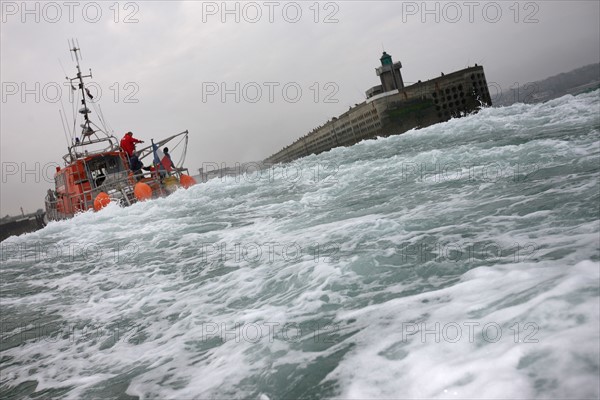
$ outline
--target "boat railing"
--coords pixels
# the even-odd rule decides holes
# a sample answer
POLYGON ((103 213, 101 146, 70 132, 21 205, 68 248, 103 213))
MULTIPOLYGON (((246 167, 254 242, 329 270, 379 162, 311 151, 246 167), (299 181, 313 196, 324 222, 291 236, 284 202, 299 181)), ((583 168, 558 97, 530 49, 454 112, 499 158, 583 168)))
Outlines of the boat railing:
POLYGON ((100 192, 106 192, 112 200, 125 205, 130 205, 137 202, 134 192, 134 187, 137 180, 148 184, 153 190, 154 197, 160 197, 166 195, 168 190, 163 183, 164 178, 157 172, 141 174, 132 177, 128 175, 117 178, 109 176, 102 184, 87 190, 83 190, 79 193, 68 195, 60 195, 56 196, 53 192, 47 195, 45 201, 48 220, 57 220, 71 218, 77 213, 86 211, 94 208, 94 201, 100 192), (61 212, 58 208, 58 203, 71 204, 71 212, 61 212))
POLYGON ((80 142, 68 147, 68 153, 62 157, 67 165, 75 160, 97 154, 101 154, 107 152, 118 151, 120 148, 117 138, 112 135, 95 139, 85 138, 80 142), (106 147, 97 148, 92 150, 91 147, 102 143, 107 141, 106 147))
POLYGON ((45 200, 46 218, 49 220, 56 220, 63 219, 57 209, 57 205, 58 201, 54 195, 55 194, 50 194, 46 196, 45 200))

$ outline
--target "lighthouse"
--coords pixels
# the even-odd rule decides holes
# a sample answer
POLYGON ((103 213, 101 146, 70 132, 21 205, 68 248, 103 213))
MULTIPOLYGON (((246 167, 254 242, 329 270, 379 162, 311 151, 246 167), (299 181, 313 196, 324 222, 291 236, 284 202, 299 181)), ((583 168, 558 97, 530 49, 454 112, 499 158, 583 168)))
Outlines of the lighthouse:
POLYGON ((382 65, 376 68, 376 75, 380 78, 381 84, 373 87, 366 91, 366 97, 369 98, 388 92, 393 91, 403 90, 404 84, 400 70, 402 66, 401 62, 393 62, 392 56, 384 51, 380 59, 381 64, 382 65))
POLYGON ((400 70, 402 66, 401 62, 394 63, 391 56, 384 51, 380 59, 381 63, 380 67, 376 68, 376 73, 379 77, 382 85, 383 92, 388 92, 394 90, 402 90, 404 87, 404 85, 400 70))

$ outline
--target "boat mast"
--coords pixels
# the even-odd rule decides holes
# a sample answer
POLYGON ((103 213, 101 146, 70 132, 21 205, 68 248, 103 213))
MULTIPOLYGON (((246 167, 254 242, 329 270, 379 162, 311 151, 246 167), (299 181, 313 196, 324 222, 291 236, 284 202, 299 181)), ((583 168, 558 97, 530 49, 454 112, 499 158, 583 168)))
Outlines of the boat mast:
MULTIPOLYGON (((82 58, 78 42, 72 39, 69 43, 69 49, 74 55, 74 61, 76 61, 77 75, 73 78, 65 77, 71 83, 71 89, 75 92, 79 89, 81 93, 81 108, 77 111, 83 115, 84 122, 79 126, 82 128, 81 135, 81 140, 79 137, 71 138, 74 142, 68 148, 68 153, 63 158, 67 165, 75 160, 88 155, 88 151, 95 153, 111 151, 115 151, 119 149, 117 138, 109 134, 102 128, 90 120, 89 115, 91 112, 87 104, 86 96, 93 101, 93 97, 89 90, 84 83, 83 78, 92 78, 91 68, 88 75, 83 75, 81 71, 80 62, 82 58), (96 148, 92 149, 89 145, 97 145, 100 144, 108 144, 103 150, 96 148), (98 135, 98 132, 104 133, 105 137, 98 135), (74 82, 76 82, 76 89, 74 82)), ((103 125, 104 123, 100 110, 97 115, 103 125)), ((74 116, 76 124, 77 117, 74 116)), ((72 134, 76 135, 74 131, 72 134)))
POLYGON ((71 40, 71 46, 70 51, 74 53, 75 61, 76 61, 77 75, 75 78, 66 78, 70 80, 72 88, 75 92, 76 89, 73 85, 73 81, 78 81, 78 87, 81 91, 81 99, 82 108, 78 111, 84 116, 84 123, 80 125, 82 129, 82 140, 89 137, 95 133, 94 129, 90 126, 91 122, 88 115, 91 112, 87 106, 86 99, 86 94, 92 98, 91 94, 89 93, 89 89, 85 88, 83 78, 92 78, 91 68, 89 71, 89 75, 82 75, 79 63, 80 55, 80 48, 75 45, 75 40, 71 40))

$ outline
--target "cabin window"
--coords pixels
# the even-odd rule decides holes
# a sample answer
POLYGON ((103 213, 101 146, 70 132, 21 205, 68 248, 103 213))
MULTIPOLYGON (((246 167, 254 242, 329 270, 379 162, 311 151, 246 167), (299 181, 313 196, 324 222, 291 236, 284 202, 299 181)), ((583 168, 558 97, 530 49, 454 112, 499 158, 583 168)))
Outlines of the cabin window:
POLYGON ((115 174, 123 170, 122 163, 120 157, 116 155, 107 155, 94 158, 87 163, 92 179, 96 187, 100 186, 104 181, 108 175, 115 174))

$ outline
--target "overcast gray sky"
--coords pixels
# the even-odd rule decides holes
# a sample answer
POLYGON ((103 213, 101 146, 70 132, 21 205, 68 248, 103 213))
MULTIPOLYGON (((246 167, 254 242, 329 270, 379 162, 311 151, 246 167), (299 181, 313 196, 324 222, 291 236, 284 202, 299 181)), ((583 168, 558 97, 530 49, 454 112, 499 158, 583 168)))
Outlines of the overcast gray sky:
POLYGON ((369 1, 164 2, 158 1, 104 2, 36 2, 2 1, 1 46, 1 215, 18 213, 21 205, 27 213, 42 207, 46 190, 51 187, 54 168, 66 151, 66 141, 58 111, 63 103, 69 117, 72 109, 64 75, 75 76, 75 68, 68 51, 67 38, 77 38, 83 52, 82 70, 92 69, 93 80, 102 90, 99 103, 117 138, 130 129, 140 140, 156 139, 188 129, 190 136, 186 165, 194 172, 206 162, 233 163, 263 159, 354 104, 364 100, 364 91, 379 82, 375 72, 383 48, 402 64, 405 83, 429 79, 477 63, 484 66, 488 82, 507 87, 523 84, 600 60, 600 10, 598 1, 459 1, 455 2, 369 1))

